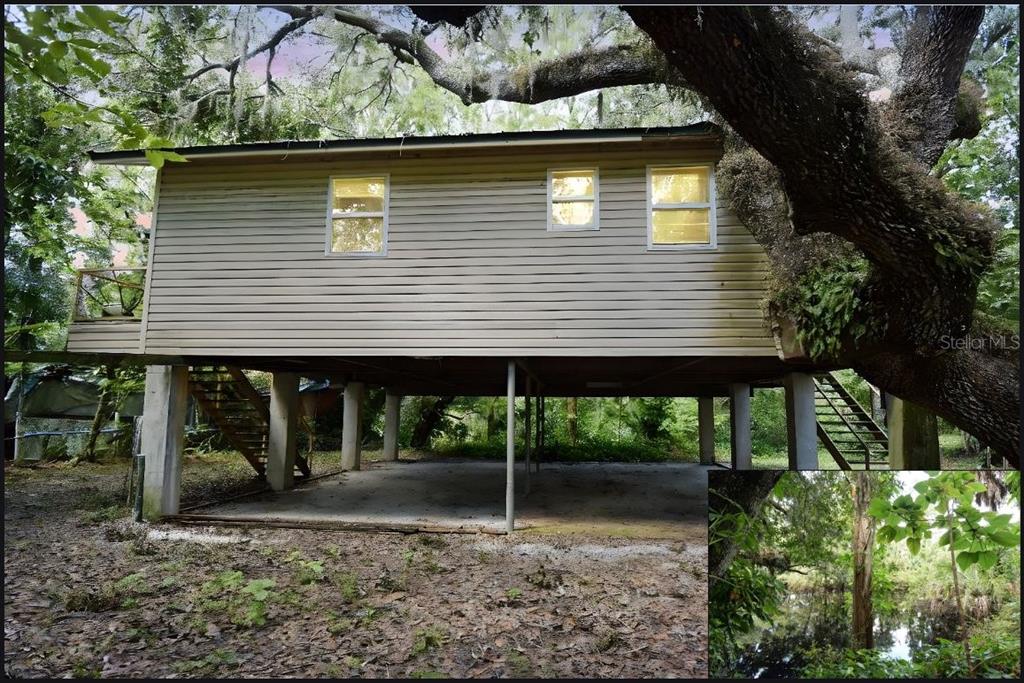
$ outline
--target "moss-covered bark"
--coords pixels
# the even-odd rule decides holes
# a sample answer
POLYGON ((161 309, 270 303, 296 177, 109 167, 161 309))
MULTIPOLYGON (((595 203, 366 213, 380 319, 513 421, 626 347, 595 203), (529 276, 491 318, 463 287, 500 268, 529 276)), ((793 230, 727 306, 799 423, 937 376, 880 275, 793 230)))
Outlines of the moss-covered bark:
POLYGON ((959 80, 984 8, 922 8, 906 45, 899 88, 890 101, 874 104, 865 96, 854 74, 782 9, 724 7, 627 8, 627 12, 745 144, 728 146, 720 167, 725 195, 771 256, 775 311, 792 318, 818 354, 855 368, 875 385, 931 409, 1018 463, 1017 364, 986 349, 954 348, 971 330, 979 278, 994 257, 994 226, 983 209, 954 195, 927 171, 952 135, 964 133, 964 91, 959 80))

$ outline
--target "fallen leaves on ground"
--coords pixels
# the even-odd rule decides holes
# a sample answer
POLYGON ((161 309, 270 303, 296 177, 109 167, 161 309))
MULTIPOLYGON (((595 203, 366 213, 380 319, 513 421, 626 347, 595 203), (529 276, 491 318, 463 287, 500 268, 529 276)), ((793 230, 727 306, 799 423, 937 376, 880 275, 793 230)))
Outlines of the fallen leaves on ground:
MULTIPOLYGON (((149 537, 150 527, 129 522, 123 504, 124 469, 104 465, 5 472, 5 674, 14 677, 258 677, 703 677, 706 672, 706 548, 667 540, 661 552, 650 552, 652 542, 577 536, 511 537, 346 532, 282 529, 192 528, 188 533, 149 537)), ((216 481, 216 470, 203 470, 201 481, 216 481)))

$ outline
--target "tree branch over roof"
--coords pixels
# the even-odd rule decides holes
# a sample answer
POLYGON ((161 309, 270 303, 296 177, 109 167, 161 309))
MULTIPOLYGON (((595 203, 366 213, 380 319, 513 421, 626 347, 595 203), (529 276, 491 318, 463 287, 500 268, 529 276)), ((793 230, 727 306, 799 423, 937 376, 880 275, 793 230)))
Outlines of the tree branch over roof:
POLYGON ((277 46, 286 38, 314 19, 316 15, 310 14, 309 16, 297 17, 281 26, 267 41, 247 53, 236 58, 225 62, 208 64, 185 76, 186 81, 191 81, 208 72, 219 69, 231 72, 235 71, 246 61, 263 52, 276 50, 277 46))
POLYGON ((603 48, 586 48, 568 55, 542 61, 532 68, 523 67, 509 71, 480 71, 472 64, 465 66, 447 61, 427 44, 425 35, 415 31, 406 32, 374 17, 341 7, 317 8, 293 5, 263 5, 292 17, 293 21, 310 20, 320 14, 365 31, 390 48, 405 63, 417 63, 438 86, 455 94, 466 104, 479 103, 494 100, 533 104, 609 87, 670 82, 674 72, 660 53, 641 44, 612 46, 603 48))

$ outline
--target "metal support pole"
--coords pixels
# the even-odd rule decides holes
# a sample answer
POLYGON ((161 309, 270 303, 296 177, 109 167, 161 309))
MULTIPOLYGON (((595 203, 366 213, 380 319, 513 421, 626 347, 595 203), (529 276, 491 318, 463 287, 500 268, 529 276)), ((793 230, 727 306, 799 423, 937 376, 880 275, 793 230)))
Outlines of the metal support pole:
POLYGON ((514 517, 515 437, 515 375, 516 369, 515 362, 510 360, 507 369, 507 389, 506 434, 506 532, 511 533, 514 528, 514 517))
POLYGON ((539 474, 542 455, 545 449, 546 425, 546 401, 543 394, 538 394, 538 420, 537 443, 535 462, 535 469, 539 474))
POLYGON ((530 466, 531 454, 532 426, 531 393, 533 388, 531 379, 528 374, 525 380, 525 395, 524 456, 525 472, 524 489, 525 495, 529 495, 530 491, 530 466))

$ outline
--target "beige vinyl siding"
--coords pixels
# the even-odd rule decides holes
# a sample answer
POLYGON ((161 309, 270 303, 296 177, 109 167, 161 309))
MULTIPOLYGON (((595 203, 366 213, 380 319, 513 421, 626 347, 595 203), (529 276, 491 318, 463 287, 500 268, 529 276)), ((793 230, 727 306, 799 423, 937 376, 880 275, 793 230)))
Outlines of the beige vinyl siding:
POLYGON ((70 352, 110 352, 139 353, 140 347, 141 323, 137 320, 126 320, 122 321, 106 320, 98 321, 76 321, 69 326, 66 350, 70 352))
POLYGON ((655 150, 622 145, 594 145, 566 150, 522 149, 460 155, 419 153, 398 159, 341 156, 313 160, 169 163, 162 172, 147 313, 146 351, 153 354, 226 353, 244 355, 588 355, 775 355, 774 345, 761 323, 760 300, 764 295, 765 254, 725 206, 718 205, 718 249, 707 251, 649 251, 647 247, 646 168, 647 164, 709 162, 716 157, 712 147, 663 142, 655 150), (391 175, 387 257, 338 259, 324 255, 329 176, 386 173, 391 175), (600 229, 595 231, 546 231, 548 168, 600 168, 600 229))

